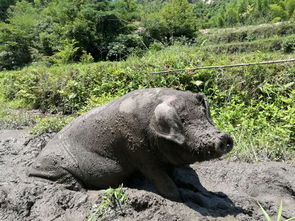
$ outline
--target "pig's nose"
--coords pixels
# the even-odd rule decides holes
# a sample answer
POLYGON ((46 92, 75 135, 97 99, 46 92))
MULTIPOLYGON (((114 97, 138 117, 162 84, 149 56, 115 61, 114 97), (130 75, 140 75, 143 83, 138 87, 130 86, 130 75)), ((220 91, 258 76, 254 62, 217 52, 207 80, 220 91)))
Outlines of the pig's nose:
POLYGON ((233 145, 233 140, 229 135, 225 134, 223 134, 220 138, 216 145, 216 151, 223 153, 228 153, 231 149, 232 151, 233 145))

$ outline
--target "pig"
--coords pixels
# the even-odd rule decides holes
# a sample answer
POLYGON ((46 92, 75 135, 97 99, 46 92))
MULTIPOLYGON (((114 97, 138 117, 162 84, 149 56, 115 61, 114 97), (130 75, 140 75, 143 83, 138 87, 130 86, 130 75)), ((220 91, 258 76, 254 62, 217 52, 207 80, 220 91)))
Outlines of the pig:
POLYGON ((180 193, 175 183, 167 171, 174 166, 180 166, 217 158, 229 152, 233 146, 233 140, 228 134, 220 132, 213 124, 207 100, 204 94, 188 92, 167 88, 150 88, 133 91, 113 101, 81 115, 63 129, 46 145, 30 168, 29 175, 48 179, 69 185, 73 188, 100 189, 116 186, 126 181, 132 174, 139 172, 153 184, 160 195, 173 200, 181 200, 180 193))

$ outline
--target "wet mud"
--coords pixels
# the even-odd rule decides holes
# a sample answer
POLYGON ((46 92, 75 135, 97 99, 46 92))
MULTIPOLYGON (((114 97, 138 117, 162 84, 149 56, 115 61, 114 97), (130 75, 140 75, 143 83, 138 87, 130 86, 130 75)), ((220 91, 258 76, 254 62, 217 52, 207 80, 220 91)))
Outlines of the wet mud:
MULTIPOLYGON (((156 190, 149 182, 139 175, 132 178, 125 186, 124 190, 128 198, 127 202, 122 208, 111 210, 98 220, 165 220, 169 221, 180 220, 264 220, 263 214, 257 203, 258 202, 262 205, 271 217, 276 217, 280 202, 283 201, 283 218, 289 218, 295 216, 295 165, 279 162, 245 163, 222 160, 214 160, 178 168, 172 171, 170 175, 174 178, 181 193, 183 201, 177 202, 166 199, 157 194, 156 190)), ((69 190, 64 186, 44 179, 26 176, 28 169, 42 149, 55 134, 47 134, 34 138, 28 129, 21 130, 0 130, 0 220, 25 220, 72 220, 86 220, 93 211, 93 205, 100 202, 104 190, 87 190, 77 191, 69 190)))

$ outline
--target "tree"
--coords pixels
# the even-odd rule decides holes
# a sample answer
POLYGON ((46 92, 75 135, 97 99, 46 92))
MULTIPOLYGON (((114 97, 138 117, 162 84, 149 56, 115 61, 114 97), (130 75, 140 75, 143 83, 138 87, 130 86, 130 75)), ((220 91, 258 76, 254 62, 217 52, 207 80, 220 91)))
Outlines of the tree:
POLYGON ((16 0, 1 0, 0 3, 0 21, 4 21, 7 17, 7 10, 10 6, 15 4, 16 2, 16 0))
POLYGON ((37 44, 38 51, 46 56, 51 56, 56 54, 57 58, 66 47, 67 51, 71 48, 75 49, 71 55, 71 59, 78 61, 82 55, 86 53, 91 55, 96 61, 106 59, 108 51, 108 44, 116 38, 120 34, 126 31, 125 24, 110 7, 110 2, 106 0, 97 1, 95 0, 52 0, 42 12, 41 18, 38 24, 37 44), (67 44, 67 42, 75 42, 75 47, 72 47, 71 44, 67 44))
POLYGON ((287 0, 285 6, 288 13, 288 18, 291 18, 294 12, 295 8, 295 0, 287 0))
POLYGON ((152 13, 147 16, 144 22, 145 26, 150 33, 152 37, 158 40, 164 40, 166 37, 168 40, 172 37, 176 37, 185 36, 190 38, 193 37, 196 30, 197 22, 193 12, 193 5, 186 0, 171 0, 165 4, 163 8, 158 12, 152 13))
POLYGON ((8 11, 8 16, 7 23, 0 23, 0 69, 4 68, 9 69, 15 68, 24 65, 32 60, 31 55, 31 49, 33 45, 33 41, 36 24, 36 22, 38 19, 38 15, 36 11, 32 6, 32 4, 27 2, 23 0, 19 2, 8 11))
POLYGON ((272 15, 273 18, 277 20, 276 18, 281 18, 279 19, 283 20, 287 19, 288 15, 286 11, 282 8, 283 7, 277 4, 271 4, 270 7, 272 15))
POLYGON ((141 9, 140 5, 135 1, 137 0, 117 0, 113 2, 114 11, 118 13, 119 17, 127 21, 130 21, 140 19, 141 13, 141 9))
POLYGON ((239 18, 238 13, 232 6, 227 12, 225 18, 226 18, 226 22, 229 26, 233 26, 237 24, 239 22, 239 18))

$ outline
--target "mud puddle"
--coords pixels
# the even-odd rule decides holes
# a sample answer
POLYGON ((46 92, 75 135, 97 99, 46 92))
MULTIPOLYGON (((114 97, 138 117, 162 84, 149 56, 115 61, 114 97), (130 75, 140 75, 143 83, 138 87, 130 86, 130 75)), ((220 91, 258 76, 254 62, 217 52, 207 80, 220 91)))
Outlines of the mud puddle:
MULTIPOLYGON (((295 166, 278 162, 267 162, 250 164, 221 160, 193 164, 190 168, 180 168, 173 173, 178 180, 178 185, 185 202, 176 202, 165 199, 154 192, 154 188, 148 182, 138 177, 130 182, 130 187, 124 189, 128 199, 126 204, 120 210, 113 210, 97 220, 159 220, 163 221, 188 220, 265 220, 257 203, 258 202, 264 207, 270 216, 275 217, 281 200, 283 201, 283 218, 289 218, 295 216, 295 166)), ((78 192, 65 189, 62 185, 41 179, 29 177, 25 174, 28 168, 53 134, 46 134, 34 139, 27 128, 22 130, 0 130, 0 220, 12 221, 17 220, 72 220, 86 220, 93 211, 93 204, 100 202, 103 191, 82 191, 78 192)))

